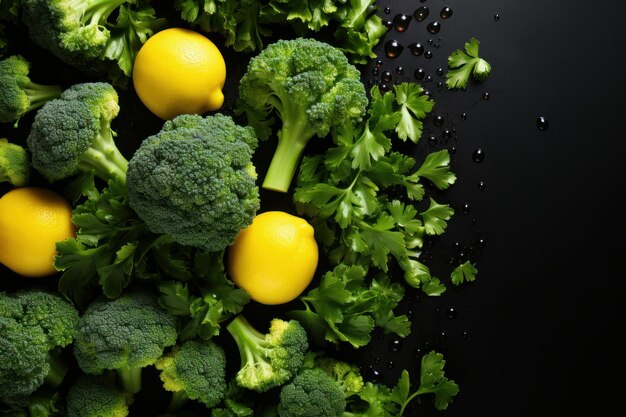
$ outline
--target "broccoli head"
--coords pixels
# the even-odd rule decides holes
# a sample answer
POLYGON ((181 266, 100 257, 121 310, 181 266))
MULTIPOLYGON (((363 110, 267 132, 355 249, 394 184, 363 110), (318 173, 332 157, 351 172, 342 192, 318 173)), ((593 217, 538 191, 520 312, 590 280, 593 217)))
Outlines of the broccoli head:
POLYGON ((42 106, 49 101, 59 97, 61 93, 61 88, 57 85, 43 85, 32 82, 29 76, 30 68, 31 64, 23 57, 19 55, 14 55, 0 61, 0 122, 15 122, 16 126, 22 116, 27 113, 42 106))
POLYGON ((341 417, 346 407, 346 403, 343 392, 331 377, 321 370, 317 369, 305 369, 289 383, 282 387, 280 394, 280 401, 278 407, 278 412, 280 417, 341 417))
POLYGON ((8 182, 14 186, 24 186, 29 182, 30 176, 30 163, 27 151, 22 147, 16 144, 9 143, 7 139, 0 138, 0 182, 8 182))
POLYGON ((4 358, 0 362, 0 400, 9 403, 25 403, 25 399, 44 383, 54 387, 61 383, 67 371, 67 366, 62 359, 60 349, 72 343, 77 328, 79 317, 77 310, 67 301, 59 296, 36 290, 25 290, 14 294, 0 293, 0 358, 4 358))
POLYGON ((216 405, 224 398, 227 386, 225 378, 225 369, 226 363, 225 354, 221 347, 209 341, 205 342, 191 340, 173 348, 172 351, 162 357, 155 363, 155 367, 161 371, 160 377, 164 384, 165 389, 173 392, 172 398, 168 412, 177 412, 185 403, 187 399, 197 400, 210 408, 216 405))
POLYGON ((305 354, 308 348, 308 342, 306 332, 296 320, 285 321, 280 319, 273 319, 270 324, 269 334, 262 334, 249 323, 244 316, 240 314, 228 325, 227 329, 237 344, 241 360, 241 366, 236 376, 237 383, 242 387, 260 392, 264 392, 272 388, 283 384, 295 376, 298 370, 302 366, 305 354))
POLYGON ((322 356, 315 358, 315 367, 323 371, 336 382, 346 398, 360 393, 364 387, 364 382, 359 370, 358 366, 341 361, 329 357, 322 356))
POLYGON ((125 390, 134 394, 141 390, 141 368, 154 364, 163 354, 165 348, 176 344, 176 318, 160 307, 156 295, 144 290, 129 290, 115 300, 99 299, 90 304, 80 319, 74 343, 74 355, 80 368, 85 372, 91 374, 100 374, 106 370, 116 370, 125 390))
POLYGON ((67 417, 126 417, 129 413, 129 409, 127 403, 127 397, 122 391, 117 388, 112 380, 104 376, 81 375, 70 388, 67 394, 67 417))
POLYGON ((351 64, 340 50, 326 43, 306 38, 299 38, 292 40, 281 40, 269 45, 258 55, 250 60, 246 72, 240 81, 239 92, 243 109, 249 113, 248 119, 263 124, 274 109, 282 123, 278 134, 278 145, 263 183, 263 188, 284 192, 288 190, 306 144, 313 136, 324 137, 336 127, 359 122, 365 113, 368 101, 359 70, 351 64))
POLYGON ((130 205, 153 233, 169 235, 180 244, 194 246, 207 251, 220 251, 232 244, 239 231, 251 224, 260 204, 255 169, 251 161, 252 152, 256 147, 256 137, 252 128, 238 126, 230 117, 218 114, 213 116, 181 115, 165 123, 161 132, 144 140, 129 162, 127 177, 130 205))
POLYGON ((114 133, 111 128, 111 122, 119 114, 118 94, 110 84, 98 82, 77 84, 64 91, 59 98, 46 103, 36 114, 27 142, 28 148, 32 155, 32 165, 50 181, 56 181, 81 172, 91 172, 106 181, 114 178, 124 181, 128 162, 121 153, 114 142, 114 133))

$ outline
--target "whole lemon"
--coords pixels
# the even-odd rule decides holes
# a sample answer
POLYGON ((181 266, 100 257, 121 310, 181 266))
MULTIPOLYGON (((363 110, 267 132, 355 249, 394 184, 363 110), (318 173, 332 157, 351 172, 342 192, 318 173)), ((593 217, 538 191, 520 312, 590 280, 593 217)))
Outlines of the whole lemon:
POLYGON ((314 237, 313 227, 302 218, 280 211, 269 211, 256 216, 252 224, 239 233, 234 243, 228 250, 227 269, 232 280, 241 288, 247 291, 253 300, 263 304, 274 305, 288 302, 299 296, 306 288, 314 276, 318 261, 318 247, 314 237))
POLYGON ((139 51, 134 62, 132 78, 135 89, 140 99, 149 110, 162 119, 167 120, 181 114, 200 114, 219 109, 225 100, 222 91, 226 76, 226 67, 224 59, 216 45, 203 35, 192 30, 183 28, 171 28, 159 32, 149 38, 139 51))
POLYGON ((56 253, 56 242, 75 236, 75 229, 71 221, 72 208, 68 201, 60 195, 53 191, 34 187, 25 187, 11 190, 0 198, 0 262, 16 273, 28 277, 41 277, 50 275, 56 272, 53 264, 56 253))

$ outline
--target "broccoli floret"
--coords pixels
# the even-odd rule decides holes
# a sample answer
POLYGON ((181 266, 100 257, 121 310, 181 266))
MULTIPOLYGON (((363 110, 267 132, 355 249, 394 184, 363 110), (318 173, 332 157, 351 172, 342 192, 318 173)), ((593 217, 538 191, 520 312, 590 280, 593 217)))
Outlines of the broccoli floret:
POLYGON ((181 115, 165 123, 161 132, 144 140, 131 159, 128 166, 127 181, 130 205, 153 233, 169 235, 180 244, 195 246, 203 250, 217 252, 232 244, 239 231, 251 224, 260 204, 255 169, 251 161, 252 152, 256 147, 256 137, 252 128, 238 126, 230 117, 218 114, 213 116, 181 115))
POLYGON ((355 66, 351 65, 341 51, 328 44, 312 39, 298 38, 293 40, 281 40, 271 44, 258 55, 250 60, 246 72, 240 81, 239 92, 245 110, 252 116, 248 119, 263 120, 262 112, 267 120, 273 108, 282 122, 278 137, 278 145, 263 183, 263 188, 284 192, 288 190, 306 144, 313 136, 324 137, 336 127, 357 122, 363 117, 368 101, 364 86, 360 80, 360 72, 355 66))
POLYGON ((305 369, 289 383, 282 387, 280 394, 280 401, 278 407, 278 412, 281 417, 341 417, 346 407, 346 401, 343 393, 337 384, 324 372, 318 369, 305 369))
POLYGON ((117 147, 113 139, 115 135, 111 128, 111 122, 119 114, 118 94, 110 84, 97 82, 73 85, 62 93, 60 97, 47 103, 37 112, 26 144, 32 155, 32 165, 50 181, 56 181, 74 175, 80 171, 91 172, 106 181, 114 178, 124 181, 128 163, 117 147))
POLYGON ((134 394, 140 391, 142 368, 154 364, 163 354, 165 348, 176 344, 176 318, 160 307, 156 295, 145 290, 130 290, 114 300, 100 299, 91 303, 80 320, 74 343, 74 355, 80 368, 85 372, 91 374, 100 374, 106 370, 116 370, 123 387, 128 392, 134 394))
POLYGON ((260 392, 264 392, 272 388, 283 384, 295 376, 298 370, 302 365, 308 346, 308 342, 306 332, 298 322, 294 320, 286 321, 274 318, 271 322, 268 334, 262 334, 249 323, 244 316, 240 314, 227 326, 227 330, 232 336, 237 344, 241 360, 241 366, 236 376, 237 383, 242 387, 260 392))
POLYGON ((15 122, 16 127, 21 117, 27 113, 42 106, 49 101, 59 97, 61 93, 61 88, 57 85, 43 85, 32 82, 29 75, 31 65, 26 59, 19 55, 15 55, 0 61, 0 121, 5 122, 15 122))
POLYGON ((26 185, 29 181, 30 177, 30 163, 27 151, 22 147, 16 144, 9 143, 7 139, 0 138, 0 182, 7 182, 17 187, 26 185))
POLYGON ((364 382, 359 370, 358 366, 341 361, 328 357, 320 356, 315 359, 315 367, 323 371, 335 381, 343 393, 346 398, 360 393, 364 386, 364 382))
POLYGON ((173 392, 168 412, 173 413, 179 411, 188 399, 197 400, 210 408, 216 405, 224 398, 226 391, 225 369, 226 363, 225 354, 222 348, 211 342, 189 341, 174 348, 155 363, 155 367, 161 371, 160 376, 166 390, 173 392))
POLYGON ((57 295, 35 290, 26 290, 14 294, 0 293, 0 355, 3 359, 0 363, 0 400, 11 403, 25 403, 27 396, 31 394, 44 383, 55 388, 61 383, 67 371, 67 366, 61 356, 61 349, 73 342, 79 319, 78 312, 69 302, 57 295))
POLYGON ((126 417, 129 413, 129 409, 127 404, 128 398, 124 393, 117 388, 111 379, 104 376, 81 375, 70 388, 67 395, 67 417, 126 417))

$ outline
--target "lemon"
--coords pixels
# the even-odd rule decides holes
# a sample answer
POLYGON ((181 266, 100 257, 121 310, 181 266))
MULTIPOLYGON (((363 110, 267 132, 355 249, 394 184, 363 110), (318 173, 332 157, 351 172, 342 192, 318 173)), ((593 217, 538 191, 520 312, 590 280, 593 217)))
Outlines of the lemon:
POLYGON ((68 201, 54 191, 33 187, 25 187, 11 190, 0 198, 0 262, 16 273, 28 277, 42 277, 56 273, 53 263, 56 252, 55 242, 75 236, 75 229, 71 221, 72 208, 68 201))
POLYGON ((135 59, 132 77, 135 90, 140 99, 149 110, 162 119, 167 120, 181 114, 200 114, 219 109, 225 100, 222 91, 226 76, 226 67, 224 59, 216 45, 203 35, 192 30, 183 28, 171 28, 159 32, 149 38, 139 51, 135 59))
POLYGON ((252 224, 239 233, 233 245, 228 249, 227 264, 228 273, 235 284, 247 291, 253 300, 263 304, 274 305, 288 302, 299 296, 311 282, 318 264, 318 247, 314 237, 313 227, 302 218, 280 211, 269 211, 256 216, 252 224))

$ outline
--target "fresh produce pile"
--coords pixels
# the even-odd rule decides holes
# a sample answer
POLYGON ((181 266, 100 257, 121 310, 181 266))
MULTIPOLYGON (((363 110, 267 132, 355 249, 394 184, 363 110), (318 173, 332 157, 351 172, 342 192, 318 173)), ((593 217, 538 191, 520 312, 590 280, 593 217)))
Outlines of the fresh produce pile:
MULTIPOLYGON (((389 89, 365 88, 359 66, 377 55, 372 51, 386 32, 374 1, 184 0, 152 4, 149 0, 0 0, 0 122, 26 134, 0 139, 0 267, 23 279, 20 289, 0 292, 0 416, 79 417, 145 415, 142 398, 155 396, 154 388, 144 389, 150 373, 159 378, 159 416, 400 417, 414 398, 424 395, 439 410, 446 409, 460 388, 444 375, 444 356, 432 350, 422 357, 420 369, 404 370, 395 387, 366 379, 358 365, 333 355, 342 345, 354 350, 370 344, 375 329, 404 338, 412 331, 408 316, 395 312, 407 289, 419 289, 431 297, 443 294, 446 280, 455 285, 474 280, 478 271, 469 260, 453 268, 448 279, 435 278, 421 257, 425 240, 443 234, 454 211, 447 204, 436 201, 427 189, 445 190, 457 181, 447 149, 429 153, 421 160, 394 149, 394 141, 420 142, 424 120, 436 104, 418 83, 403 82, 389 89), (31 60, 11 43, 10 31, 24 30, 33 44, 58 64, 75 68, 84 77, 69 85, 46 85, 31 76, 31 60), (117 147, 127 139, 113 129, 119 115, 126 111, 121 93, 132 96, 163 122, 160 129, 137 141, 136 149, 117 147), (227 82, 227 47, 249 60, 242 78, 227 82), (266 209, 264 191, 291 197, 295 213, 266 209), (274 152, 268 171, 257 173, 255 151, 274 152), (264 306, 275 317, 259 325, 254 313, 264 306), (233 108, 223 106, 228 88, 236 99, 233 108), (402 271, 402 280, 391 275, 392 268, 402 271)), ((473 39, 449 58, 448 88, 464 88, 471 76, 481 82, 492 69, 478 54, 478 40, 473 39)))

